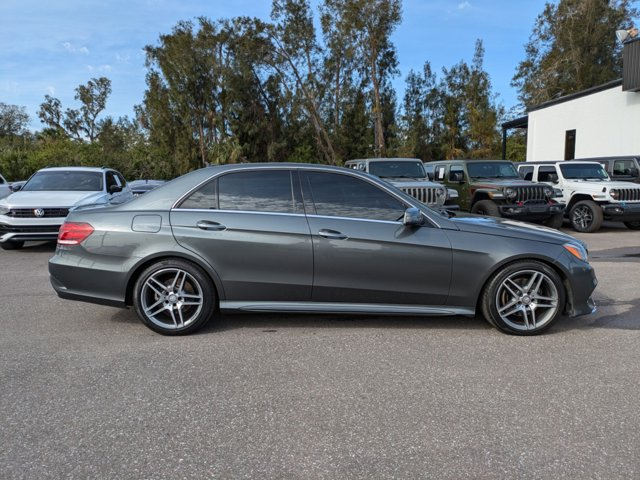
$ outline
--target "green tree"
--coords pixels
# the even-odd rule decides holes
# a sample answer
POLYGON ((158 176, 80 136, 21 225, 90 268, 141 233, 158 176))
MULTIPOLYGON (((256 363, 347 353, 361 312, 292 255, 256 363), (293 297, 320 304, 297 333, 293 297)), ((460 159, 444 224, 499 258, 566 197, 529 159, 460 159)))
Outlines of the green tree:
POLYGON ((86 85, 81 85, 76 88, 75 99, 81 102, 80 109, 74 109, 68 108, 63 114, 61 102, 56 98, 46 95, 45 100, 41 105, 38 115, 41 120, 49 129, 77 140, 87 140, 94 143, 99 134, 102 123, 97 119, 106 107, 106 103, 111 92, 111 81, 105 77, 90 79, 86 85))
POLYGON ((546 3, 543 12, 537 17, 529 41, 525 47, 525 59, 519 63, 511 84, 519 89, 519 99, 525 107, 530 107, 555 98, 614 80, 621 76, 621 47, 614 34, 615 30, 631 27, 632 19, 638 15, 637 9, 632 6, 636 0, 561 0, 556 3, 546 3))
POLYGON ((372 114, 374 137, 374 156, 384 156, 386 151, 385 132, 385 111, 383 107, 383 92, 387 87, 387 83, 390 77, 397 74, 397 63, 395 47, 391 41, 391 35, 401 20, 401 0, 325 0, 325 12, 330 12, 334 19, 335 25, 334 30, 341 32, 341 38, 351 38, 351 46, 356 64, 360 70, 364 86, 368 87, 371 96, 372 114))
POLYGON ((26 108, 19 106, 7 104, 0 102, 0 137, 4 137, 12 135, 24 135, 27 131, 27 126, 29 122, 29 116, 26 112, 26 108))

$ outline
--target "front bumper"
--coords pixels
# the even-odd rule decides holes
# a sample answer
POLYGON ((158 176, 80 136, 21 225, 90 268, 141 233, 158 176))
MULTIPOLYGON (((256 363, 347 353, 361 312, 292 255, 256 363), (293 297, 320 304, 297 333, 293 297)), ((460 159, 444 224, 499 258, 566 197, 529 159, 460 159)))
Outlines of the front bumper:
POLYGON ((562 203, 530 202, 525 202, 521 204, 516 204, 498 205, 502 217, 509 218, 537 220, 544 220, 564 212, 566 205, 562 203))
POLYGON ((640 221, 640 203, 629 203, 622 202, 618 203, 602 204, 601 206, 606 219, 619 221, 640 221))
POLYGON ((14 224, 4 223, 0 223, 0 243, 8 241, 33 241, 56 240, 61 226, 65 219, 61 219, 53 223, 34 223, 30 224, 25 222, 21 222, 14 224))

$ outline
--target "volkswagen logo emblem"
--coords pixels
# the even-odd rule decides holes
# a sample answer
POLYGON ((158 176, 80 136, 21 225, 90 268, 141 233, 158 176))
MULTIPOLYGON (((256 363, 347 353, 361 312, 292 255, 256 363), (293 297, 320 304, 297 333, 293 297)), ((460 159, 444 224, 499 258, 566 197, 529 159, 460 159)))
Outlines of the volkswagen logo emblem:
POLYGON ((36 208, 38 209, 34 209, 33 212, 36 217, 44 217, 45 213, 44 209, 40 208, 36 208))

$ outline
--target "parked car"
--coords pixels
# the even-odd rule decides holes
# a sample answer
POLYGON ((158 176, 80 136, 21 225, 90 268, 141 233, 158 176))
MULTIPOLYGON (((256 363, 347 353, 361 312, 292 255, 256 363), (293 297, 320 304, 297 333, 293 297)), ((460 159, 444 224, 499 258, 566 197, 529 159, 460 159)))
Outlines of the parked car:
POLYGON ((576 231, 590 233, 599 230, 604 220, 621 221, 629 228, 635 230, 640 229, 640 186, 629 182, 611 181, 603 166, 597 162, 561 161, 550 161, 546 162, 528 162, 518 165, 519 172, 524 178, 547 184, 561 191, 563 201, 567 203, 567 210, 569 219, 572 226, 576 231))
POLYGON ((619 156, 615 157, 599 157, 579 159, 573 159, 570 161, 595 161, 602 164, 612 180, 617 181, 626 181, 640 183, 640 156, 619 156))
POLYGON ((432 209, 392 185, 359 171, 329 166, 297 164, 238 164, 199 169, 121 205, 71 211, 60 230, 56 252, 48 263, 52 284, 59 297, 122 307, 132 306, 143 323, 156 332, 170 335, 191 333, 216 317, 219 311, 431 315, 475 315, 477 310, 501 331, 524 335, 544 332, 560 315, 576 316, 591 313, 595 308, 590 296, 597 283, 583 243, 563 233, 529 224, 432 209))
POLYGON ((448 196, 446 188, 439 184, 429 180, 425 171, 421 160, 409 158, 370 158, 345 161, 345 167, 368 173, 388 182, 424 203, 432 207, 441 207, 448 203, 453 206, 453 198, 448 196))
POLYGON ((5 250, 21 249, 25 241, 56 240, 59 229, 70 209, 85 205, 104 205, 110 202, 117 203, 126 201, 132 198, 131 191, 124 178, 119 172, 108 168, 78 167, 56 167, 40 169, 23 186, 0 201, 0 247, 5 250))
POLYGON ((509 161, 495 160, 450 160, 429 162, 435 180, 457 190, 459 195, 458 202, 462 210, 482 215, 509 218, 540 223, 553 228, 559 228, 562 224, 565 205, 554 198, 555 194, 553 187, 538 185, 521 179, 513 163, 509 161))
POLYGON ((3 198, 7 196, 11 193, 10 185, 9 184, 1 174, 0 176, 0 198, 3 198))
POLYGON ((146 179, 142 180, 134 180, 129 182, 129 185, 134 196, 138 196, 148 192, 148 191, 152 190, 165 183, 165 180, 153 180, 146 179))

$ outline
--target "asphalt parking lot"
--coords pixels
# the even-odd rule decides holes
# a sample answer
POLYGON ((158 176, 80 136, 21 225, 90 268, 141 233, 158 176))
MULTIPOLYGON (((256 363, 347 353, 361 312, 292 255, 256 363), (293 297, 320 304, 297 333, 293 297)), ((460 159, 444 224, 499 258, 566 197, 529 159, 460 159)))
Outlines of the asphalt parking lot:
POLYGON ((227 316, 195 335, 177 338, 162 337, 141 325, 132 311, 59 300, 48 283, 47 262, 53 253, 52 244, 35 244, 20 251, 0 251, 0 478, 297 478, 422 478, 627 479, 640 477, 640 234, 608 223, 599 233, 575 235, 586 241, 600 282, 595 296, 599 311, 592 316, 562 320, 545 335, 527 338, 502 335, 480 319, 452 318, 288 316, 270 315, 227 316))

